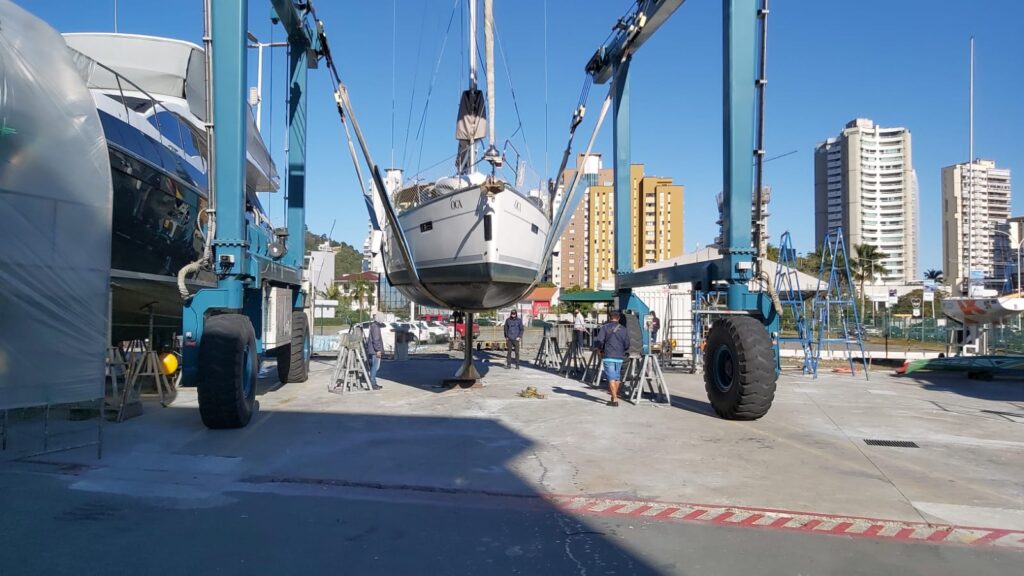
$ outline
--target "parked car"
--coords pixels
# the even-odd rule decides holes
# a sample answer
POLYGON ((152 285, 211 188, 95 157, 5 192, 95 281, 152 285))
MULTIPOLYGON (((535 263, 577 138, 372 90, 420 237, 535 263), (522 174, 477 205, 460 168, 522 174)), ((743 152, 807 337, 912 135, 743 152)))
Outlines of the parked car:
MULTIPOLYGON (((386 354, 393 354, 395 349, 396 335, 396 330, 395 323, 384 323, 381 327, 381 334, 386 354)), ((354 325, 362 329, 364 340, 369 337, 369 329, 371 322, 368 321, 354 325)))
MULTIPOLYGON (((454 324, 454 330, 457 338, 465 338, 465 322, 461 321, 454 324)), ((478 336, 480 332, 480 324, 474 321, 472 328, 474 337, 478 336)))
POLYGON ((404 332, 412 335, 414 341, 420 343, 425 343, 429 341, 429 332, 425 329, 421 328, 416 322, 397 322, 392 324, 396 332, 404 332))
POLYGON ((420 327, 422 333, 423 329, 428 333, 430 342, 440 342, 446 340, 449 332, 442 324, 420 320, 415 323, 420 327))

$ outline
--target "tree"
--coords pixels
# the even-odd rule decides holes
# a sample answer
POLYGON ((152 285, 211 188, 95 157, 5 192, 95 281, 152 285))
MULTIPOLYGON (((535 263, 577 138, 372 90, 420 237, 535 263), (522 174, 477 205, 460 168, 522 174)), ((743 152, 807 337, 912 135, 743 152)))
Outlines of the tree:
POLYGON ((819 275, 822 255, 824 251, 823 245, 818 245, 814 250, 805 254, 797 259, 797 269, 812 276, 816 277, 819 275))
POLYGON ((885 274, 887 270, 880 262, 889 256, 873 245, 864 243, 853 246, 856 255, 851 262, 851 267, 854 279, 860 283, 861 303, 861 309, 864 309, 865 296, 864 287, 865 281, 872 282, 875 278, 885 274))
POLYGON ((335 250, 335 274, 336 278, 340 278, 344 274, 358 273, 362 271, 362 254, 349 244, 342 242, 335 250))
POLYGON ((766 247, 766 257, 770 260, 777 263, 780 259, 780 247, 776 246, 769 242, 766 247))
POLYGON ((928 280, 934 280, 938 285, 942 283, 944 279, 944 275, 942 270, 930 269, 924 272, 924 278, 928 280))
POLYGON ((320 291, 320 296, 327 300, 339 300, 342 295, 341 291, 337 284, 331 282, 324 290, 320 291))
POLYGON ((374 285, 366 279, 356 279, 351 283, 349 293, 351 298, 355 302, 361 311, 366 306, 373 307, 374 297, 374 285))

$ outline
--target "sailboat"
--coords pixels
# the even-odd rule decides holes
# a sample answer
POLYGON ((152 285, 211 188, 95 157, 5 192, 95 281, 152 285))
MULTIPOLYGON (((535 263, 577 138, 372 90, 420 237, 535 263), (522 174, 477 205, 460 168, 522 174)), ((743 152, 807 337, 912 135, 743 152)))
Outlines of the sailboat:
POLYGON ((538 280, 545 261, 551 220, 540 198, 523 194, 498 174, 504 160, 495 145, 495 93, 494 89, 493 0, 484 0, 484 16, 486 95, 477 85, 476 20, 476 0, 469 0, 469 62, 468 87, 461 93, 456 129, 458 148, 454 175, 431 182, 420 182, 393 191, 391 199, 412 260, 418 272, 419 282, 408 268, 405 257, 396 247, 401 240, 399 231, 384 223, 384 262, 389 280, 399 291, 418 304, 472 312, 500 308, 520 301, 538 280), (481 157, 477 159, 478 143, 486 138, 489 146, 481 157))

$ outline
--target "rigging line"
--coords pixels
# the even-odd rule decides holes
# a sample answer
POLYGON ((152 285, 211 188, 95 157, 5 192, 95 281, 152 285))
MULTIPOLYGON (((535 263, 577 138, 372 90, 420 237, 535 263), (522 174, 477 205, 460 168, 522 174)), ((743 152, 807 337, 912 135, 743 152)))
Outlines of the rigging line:
POLYGON ((528 162, 533 165, 532 155, 519 109, 513 82, 501 39, 496 23, 494 23, 494 33, 502 59, 502 63, 505 69, 513 104, 514 111, 515 111, 518 123, 518 127, 509 138, 513 138, 517 133, 521 132, 528 162))
MULTIPOLYGON (((273 155, 275 151, 274 146, 274 99, 274 74, 275 50, 270 49, 270 70, 269 74, 270 90, 270 101, 268 107, 268 112, 269 124, 268 128, 269 134, 269 149, 273 155)), ((274 42, 274 34, 275 26, 271 23, 270 32, 270 39, 272 45, 274 42)), ((268 198, 268 216, 273 220, 269 212, 272 208, 271 203, 268 198)))
MULTIPOLYGON (((282 220, 287 224, 288 204, 288 200, 290 179, 286 176, 285 180, 284 193, 282 196, 282 220)), ((290 100, 291 102, 291 90, 285 90, 285 119, 284 126, 286 131, 290 131, 290 118, 287 113, 291 110, 290 100)), ((287 166, 290 141, 287 135, 283 139, 285 143, 284 147, 285 153, 285 161, 287 166)), ((286 49, 286 62, 291 63, 291 42, 286 49)), ((290 71, 290 63, 289 65, 289 73, 290 71)))
POLYGON ((417 171, 418 173, 422 155, 424 140, 419 138, 425 126, 427 113, 433 89, 443 57, 455 14, 455 10, 459 5, 460 0, 454 0, 451 13, 445 34, 435 66, 424 104, 423 110, 417 131, 416 138, 420 143, 418 152, 417 163, 417 171))
POLYGON ((453 154, 425 168, 413 175, 412 180, 416 180, 424 172, 428 171, 452 160, 456 158, 457 154, 453 154))
POLYGON ((395 128, 396 106, 396 87, 395 80, 396 58, 396 34, 397 8, 396 4, 397 0, 393 0, 392 36, 391 83, 391 168, 395 167, 395 128))
MULTIPOLYGON (((418 43, 412 88, 407 116, 407 122, 405 138, 404 140, 401 167, 405 168, 408 150, 408 142, 411 131, 411 120, 418 82, 418 75, 420 67, 420 60, 422 53, 422 47, 425 34, 425 26, 421 26, 418 43)), ((421 21, 426 12, 426 6, 427 0, 424 0, 423 6, 421 10, 421 21)))
POLYGON ((548 64, 548 7, 547 0, 544 0, 543 7, 543 37, 544 87, 545 117, 544 160, 544 175, 549 174, 549 107, 548 64))

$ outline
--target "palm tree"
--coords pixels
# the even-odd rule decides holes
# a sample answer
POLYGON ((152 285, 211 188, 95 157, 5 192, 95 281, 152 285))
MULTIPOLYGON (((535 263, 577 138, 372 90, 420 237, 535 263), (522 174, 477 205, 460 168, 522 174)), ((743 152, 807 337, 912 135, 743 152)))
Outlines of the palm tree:
POLYGON ((341 291, 337 284, 331 283, 324 290, 320 291, 320 296, 327 300, 339 300, 342 295, 341 291))
POLYGON ((351 284, 349 292, 352 298, 357 304, 361 311, 365 303, 369 303, 371 307, 373 304, 373 285, 368 281, 364 279, 356 279, 351 284))
POLYGON ((944 275, 942 270, 934 269, 930 269, 924 272, 924 278, 928 280, 933 280, 937 284, 941 284, 944 279, 944 275))
POLYGON ((889 256, 873 245, 869 244, 859 244, 854 246, 854 250, 856 255, 851 262, 851 268, 853 272, 855 280, 859 281, 860 285, 861 299, 861 309, 863 310, 865 298, 864 287, 865 281, 872 282, 876 277, 886 274, 887 270, 880 262, 889 256))

